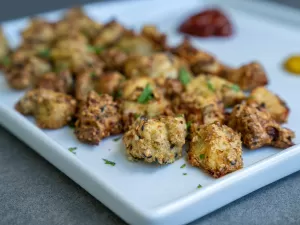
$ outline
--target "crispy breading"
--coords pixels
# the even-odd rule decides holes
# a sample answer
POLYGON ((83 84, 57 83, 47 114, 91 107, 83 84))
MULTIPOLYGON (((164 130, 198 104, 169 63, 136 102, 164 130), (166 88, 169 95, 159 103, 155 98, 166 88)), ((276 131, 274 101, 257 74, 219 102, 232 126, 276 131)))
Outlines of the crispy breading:
POLYGON ((25 58, 20 60, 13 55, 12 54, 11 61, 12 65, 7 69, 5 75, 7 82, 10 86, 11 87, 18 90, 25 89, 31 86, 33 81, 51 70, 51 66, 50 63, 45 60, 33 56, 31 57, 25 58))
POLYGON ((240 89, 239 86, 232 83, 222 78, 216 76, 206 75, 200 75, 192 80, 191 82, 187 84, 186 88, 186 92, 189 93, 196 93, 203 96, 208 96, 215 95, 225 103, 223 104, 227 107, 232 106, 238 103, 239 103, 246 98, 244 94, 240 89))
POLYGON ((55 24, 55 28, 56 36, 59 37, 68 35, 70 31, 84 34, 87 38, 91 39, 91 40, 96 36, 103 26, 103 25, 94 21, 85 14, 82 8, 78 7, 74 7, 74 8, 69 9, 66 13, 63 19, 59 21, 55 24))
POLYGON ((254 103, 250 104, 242 103, 234 107, 232 112, 229 117, 228 121, 228 125, 236 131, 241 133, 243 142, 247 147, 251 149, 255 149, 259 148, 263 146, 270 145, 279 148, 286 148, 294 145, 292 140, 295 136, 294 132, 286 128, 281 127, 276 121, 272 119, 271 114, 261 105, 254 103))
POLYGON ((253 90, 248 98, 247 102, 249 103, 256 102, 256 103, 264 105, 267 110, 271 115, 274 120, 279 123, 282 123, 287 122, 288 117, 289 113, 289 109, 286 103, 277 95, 276 95, 264 87, 258 87, 253 90))
POLYGON ((70 121, 75 112, 76 106, 76 100, 70 96, 62 93, 55 92, 51 90, 41 89, 34 89, 27 92, 23 98, 19 100, 15 107, 17 111, 25 115, 32 115, 35 117, 37 126, 44 129, 57 129, 62 127, 66 125, 70 121))
POLYGON ((154 45, 156 51, 164 51, 168 50, 167 39, 166 35, 160 32, 155 25, 153 25, 147 24, 142 27, 141 34, 142 35, 148 39, 151 40, 154 45))
POLYGON ((67 70, 63 70, 59 72, 51 72, 47 73, 42 76, 38 77, 34 82, 34 88, 48 89, 57 92, 67 93, 71 93, 73 88, 73 81, 72 74, 67 70))
POLYGON ((10 59, 9 57, 10 49, 6 38, 1 27, 0 28, 0 69, 4 69, 10 66, 10 59))
POLYGON ((85 101, 81 102, 78 113, 77 120, 75 124, 75 134, 80 141, 90 144, 97 145, 102 139, 111 135, 118 134, 122 132, 122 127, 121 116, 119 112, 118 106, 116 102, 114 102, 112 97, 106 94, 100 95, 93 91, 90 91, 85 101))
POLYGON ((124 74, 130 78, 138 76, 147 76, 155 78, 160 77, 177 79, 179 75, 179 70, 186 67, 185 63, 175 56, 170 53, 157 53, 150 56, 134 56, 129 58, 126 62, 124 66, 124 74))
POLYGON ((110 22, 104 25, 104 26, 96 36, 94 40, 94 45, 100 47, 106 47, 111 45, 115 43, 123 34, 126 31, 124 27, 116 21, 115 22, 114 20, 110 22))
POLYGON ((22 32, 22 36, 25 42, 27 42, 33 44, 37 44, 42 43, 49 44, 54 40, 55 36, 55 32, 53 24, 46 21, 40 18, 35 18, 30 21, 30 22, 29 26, 22 32))
POLYGON ((110 71, 123 71, 124 65, 128 57, 127 53, 117 48, 110 48, 103 50, 99 55, 100 59, 104 62, 104 69, 110 71))
POLYGON ((162 90, 157 87, 154 80, 149 77, 137 77, 126 81, 121 85, 122 99, 121 104, 121 108, 124 125, 124 129, 127 130, 130 125, 132 124, 136 117, 144 115, 150 118, 160 115, 172 115, 171 106, 169 101, 165 99, 162 90), (142 103, 138 102, 138 99, 148 84, 151 88, 151 98, 148 102, 142 103))
POLYGON ((208 124, 197 127, 191 134, 191 141, 189 146, 188 155, 188 159, 189 163, 193 166, 198 167, 203 169, 214 177, 218 178, 227 174, 235 171, 243 167, 242 152, 242 147, 241 136, 229 127, 217 123, 215 124, 208 124))
POLYGON ((216 60, 216 58, 210 54, 194 47, 188 38, 185 38, 183 42, 175 48, 172 49, 172 52, 179 57, 183 59, 187 62, 190 67, 191 70, 195 75, 200 74, 209 74, 218 75, 218 76, 222 74, 224 69, 222 64, 216 60))
POLYGON ((224 121, 224 109, 222 101, 220 101, 216 95, 205 96, 194 93, 184 93, 174 99, 172 102, 173 109, 176 114, 184 114, 188 122, 199 124, 207 124, 211 123, 218 122, 222 124, 224 121))
POLYGON ((236 69, 227 69, 227 70, 223 75, 224 78, 240 86, 242 90, 248 91, 260 86, 264 86, 268 84, 268 79, 265 71, 261 64, 257 62, 251 62, 251 63, 243 65, 240 68, 236 69))
POLYGON ((104 72, 99 78, 94 81, 94 89, 97 93, 108 94, 112 96, 121 97, 117 95, 122 95, 121 90, 119 90, 121 82, 124 81, 125 77, 121 74, 118 72, 104 72))
POLYGON ((167 117, 149 118, 141 116, 137 119, 131 127, 124 135, 123 139, 126 149, 127 156, 129 160, 142 160, 148 163, 156 162, 160 164, 164 164, 173 163, 177 159, 181 157, 182 153, 182 148, 185 143, 185 139, 187 132, 186 123, 184 117, 173 117, 169 116, 167 117))

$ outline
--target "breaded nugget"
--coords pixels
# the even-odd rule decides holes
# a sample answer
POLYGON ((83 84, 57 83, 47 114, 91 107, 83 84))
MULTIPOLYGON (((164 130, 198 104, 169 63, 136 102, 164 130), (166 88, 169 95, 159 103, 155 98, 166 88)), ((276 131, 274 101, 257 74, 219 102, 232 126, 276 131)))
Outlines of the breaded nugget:
POLYGON ((168 100, 164 96, 162 91, 156 85, 153 79, 149 77, 138 77, 125 81, 121 86, 122 97, 121 106, 122 116, 124 124, 124 129, 127 130, 137 117, 142 116, 146 116, 150 118, 160 115, 171 115, 172 113, 170 104, 168 100), (145 99, 141 99, 141 96, 145 97, 145 99))
POLYGON ((229 107, 238 103, 245 99, 245 95, 244 95, 243 91, 240 90, 239 86, 232 83, 222 78, 216 76, 206 75, 201 75, 191 81, 193 82, 191 82, 186 85, 186 92, 189 93, 196 93, 200 95, 205 96, 215 95, 224 102, 225 107, 229 107))
POLYGON ((5 37, 2 29, 0 26, 0 69, 4 69, 10 66, 11 63, 10 60, 9 56, 10 50, 6 37, 5 37))
POLYGON ((216 122, 223 123, 224 121, 224 110, 223 103, 214 95, 206 96, 200 95, 196 93, 182 93, 179 97, 175 98, 172 102, 173 109, 176 114, 184 114, 188 122, 199 124, 208 124, 216 122))
POLYGON ((211 74, 219 76, 223 73, 223 65, 215 59, 215 57, 205 52, 194 47, 188 38, 185 38, 183 42, 178 46, 177 47, 172 49, 172 52, 179 57, 183 59, 187 62, 190 67, 191 71, 195 74, 211 74))
POLYGON ((116 21, 115 22, 114 20, 110 22, 104 25, 104 26, 96 36, 94 40, 94 45, 100 47, 106 47, 110 46, 116 42, 123 34, 126 31, 124 27, 116 21))
POLYGON ((114 102, 112 97, 106 94, 100 95, 93 91, 90 91, 88 95, 86 100, 82 102, 80 106, 79 111, 75 125, 75 134, 80 141, 90 144, 97 145, 102 139, 111 135, 118 134, 122 132, 121 116, 116 102, 114 102))
POLYGON ((160 164, 166 164, 173 163, 177 159, 181 157, 182 152, 182 148, 185 143, 185 139, 187 132, 186 123, 184 117, 170 117, 172 116, 165 117, 161 117, 155 118, 139 117, 134 123, 131 127, 124 135, 123 140, 126 147, 126 152, 129 160, 142 160, 148 163, 156 162, 160 164))
POLYGON ((109 48, 100 52, 99 56, 100 58, 104 63, 104 69, 110 71, 123 71, 124 65, 128 57, 127 53, 117 48, 109 48))
POLYGON ((51 72, 44 74, 44 75, 37 78, 34 83, 34 88, 48 89, 57 92, 67 93, 71 93, 73 88, 73 81, 72 74, 67 70, 63 70, 59 72, 51 72))
POLYGON ((155 25, 152 25, 148 24, 143 26, 141 31, 141 35, 148 39, 152 41, 153 44, 156 51, 163 51, 168 50, 167 39, 166 35, 160 32, 155 25))
POLYGON ((188 156, 188 160, 191 165, 197 167, 202 168, 214 177, 218 178, 227 174, 235 171, 243 167, 242 152, 242 147, 241 136, 229 127, 217 123, 215 124, 208 124, 200 126, 191 133, 191 141, 189 147, 188 156))
POLYGON ((252 91, 247 101, 249 103, 256 102, 256 103, 264 105, 266 109, 271 115, 274 120, 279 123, 283 123, 287 121, 289 113, 289 109, 286 103, 281 98, 270 91, 264 87, 258 87, 253 90, 252 91))
POLYGON ((120 86, 121 82, 125 80, 125 77, 121 74, 118 72, 104 72, 99 78, 94 81, 94 89, 97 93, 108 94, 112 96, 121 97, 122 91, 121 93, 120 86))
POLYGON ((294 145, 292 140, 295 136, 294 132, 286 128, 281 127, 276 121, 272 119, 271 114, 261 105, 254 103, 250 104, 242 103, 234 107, 232 112, 229 117, 228 121, 228 125, 236 131, 241 133, 243 142, 247 147, 251 149, 255 149, 259 148, 263 146, 270 145, 279 148, 286 148, 294 145))
POLYGON ((76 100, 70 96, 62 93, 55 92, 51 90, 41 89, 35 89, 28 91, 22 99, 15 106, 16 110, 25 115, 33 115, 36 120, 37 126, 44 129, 57 129, 62 127, 66 125, 70 121, 75 112, 76 106, 76 100))
POLYGON ((31 86, 33 81, 44 74, 50 71, 51 67, 50 63, 45 60, 39 58, 32 56, 34 57, 25 58, 19 61, 19 60, 15 58, 15 55, 12 55, 11 60, 11 65, 6 71, 5 75, 7 82, 12 88, 20 90, 25 89, 31 86))
POLYGON ((181 68, 186 68, 185 63, 178 58, 179 57, 174 56, 170 53, 157 53, 150 56, 140 56, 130 57, 126 62, 124 66, 124 74, 129 78, 140 76, 147 76, 155 78, 159 77, 166 78, 170 78, 177 79, 179 76, 179 72, 181 68))
POLYGON ((56 34, 58 37, 67 35, 67 33, 71 31, 70 30, 82 33, 83 34, 88 38, 92 40, 97 34, 101 29, 103 25, 94 21, 87 16, 84 12, 82 8, 78 7, 75 7, 68 10, 67 11, 64 18, 55 24, 55 28, 56 34))
POLYGON ((251 63, 243 65, 238 69, 228 69, 226 73, 222 74, 224 75, 223 77, 228 80, 234 83, 239 85, 242 90, 248 91, 260 86, 264 86, 268 84, 268 79, 266 73, 263 68, 261 64, 257 62, 251 62, 251 63))
POLYGON ((42 43, 49 44, 54 40, 55 36, 55 32, 53 24, 50 23, 40 18, 33 18, 30 22, 29 26, 22 32, 22 36, 25 42, 27 42, 33 44, 37 44, 42 43))

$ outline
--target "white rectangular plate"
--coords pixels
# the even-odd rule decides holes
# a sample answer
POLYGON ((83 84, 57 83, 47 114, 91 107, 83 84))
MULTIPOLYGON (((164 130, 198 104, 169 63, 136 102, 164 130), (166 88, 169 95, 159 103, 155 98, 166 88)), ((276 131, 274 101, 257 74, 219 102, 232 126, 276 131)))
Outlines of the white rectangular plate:
MULTIPOLYGON (((115 142, 112 137, 103 140, 99 146, 89 146, 78 142, 69 127, 57 130, 49 131, 41 130, 35 126, 33 118, 26 118, 14 111, 13 107, 16 102, 24 93, 11 90, 1 75, 0 80, 0 123, 94 196, 130 224, 183 224, 200 217, 226 204, 259 188, 300 169, 300 146, 297 145, 283 151, 268 147, 253 151, 245 150, 243 155, 245 168, 219 179, 214 179, 202 171, 189 165, 181 170, 180 166, 187 161, 183 158, 168 166, 159 166, 128 162, 125 156, 122 141, 115 142), (104 164, 103 158, 116 162, 114 167, 104 164), (69 152, 68 147, 78 147, 76 155, 69 152), (196 188, 200 183, 204 187, 200 189, 196 188)), ((283 58, 294 52, 299 43, 300 31, 281 23, 243 12, 236 3, 240 1, 227 1, 224 9, 234 21, 235 35, 229 39, 192 39, 197 46, 215 54, 225 63, 235 66, 254 60, 260 61, 265 67, 270 79, 269 88, 287 100, 292 112, 287 126, 300 134, 300 118, 299 95, 300 77, 292 76, 283 71, 281 65, 283 58)), ((171 44, 177 44, 182 38, 175 30, 184 18, 206 7, 205 1, 197 0, 183 1, 179 0, 155 1, 130 1, 114 3, 99 3, 85 6, 86 12, 93 18, 100 21, 107 21, 112 18, 116 18, 126 25, 135 29, 146 23, 152 23, 159 26, 162 31, 167 33, 171 44)), ((19 20, 11 21, 3 24, 5 32, 14 47, 20 42, 19 32, 26 26, 27 18, 19 20)), ((48 19, 57 20, 63 11, 58 11, 53 13, 42 14, 48 19)), ((299 143, 298 136, 294 142, 299 143)))

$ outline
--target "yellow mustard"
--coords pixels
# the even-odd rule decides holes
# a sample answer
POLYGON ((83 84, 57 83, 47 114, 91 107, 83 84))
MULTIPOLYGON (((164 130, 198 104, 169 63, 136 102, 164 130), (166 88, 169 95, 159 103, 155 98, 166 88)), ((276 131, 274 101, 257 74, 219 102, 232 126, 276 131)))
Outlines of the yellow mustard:
POLYGON ((296 55, 289 57, 284 63, 284 67, 288 72, 298 75, 300 75, 300 55, 296 55))

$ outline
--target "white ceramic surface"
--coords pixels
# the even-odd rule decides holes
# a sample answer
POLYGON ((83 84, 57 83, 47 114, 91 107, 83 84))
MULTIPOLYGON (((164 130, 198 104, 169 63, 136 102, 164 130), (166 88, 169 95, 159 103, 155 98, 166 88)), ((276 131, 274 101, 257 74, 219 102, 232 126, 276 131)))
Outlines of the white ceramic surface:
MULTIPOLYGON (((197 168, 193 168, 187 164, 186 168, 179 167, 186 162, 184 157, 173 164, 166 166, 147 165, 142 163, 132 163, 127 160, 124 153, 124 147, 121 140, 116 142, 111 138, 104 139, 99 146, 89 146, 78 142, 69 127, 52 131, 41 130, 36 127, 32 118, 26 118, 14 111, 13 106, 24 93, 11 90, 6 84, 4 78, 0 75, 0 123, 94 196, 130 224, 183 224, 200 217, 230 202, 255 190, 300 169, 300 146, 297 145, 283 151, 268 147, 253 151, 245 149, 243 155, 245 168, 219 179, 214 179, 197 168), (104 164, 102 158, 117 162, 114 167, 104 164), (68 147, 77 147, 76 154, 69 152, 68 147), (200 189, 196 188, 200 183, 204 187, 200 189)), ((296 51, 299 46, 300 30, 261 16, 252 16, 251 11, 245 12, 238 7, 235 1, 227 1, 224 10, 234 20, 235 34, 231 39, 193 39, 195 45, 215 54, 224 62, 230 65, 235 66, 254 60, 260 61, 265 67, 270 79, 269 88, 287 100, 292 112, 287 126, 300 134, 300 118, 299 95, 300 77, 292 76, 282 70, 281 65, 283 58, 296 51)), ((178 26, 184 18, 208 6, 205 1, 198 0, 180 1, 165 1, 155 0, 153 1, 133 1, 91 4, 85 7, 87 13, 93 18, 99 21, 107 21, 112 18, 116 18, 127 26, 137 29, 146 23, 152 23, 168 34, 170 44, 177 44, 183 37, 175 31, 178 26)), ((9 38, 12 46, 16 46, 20 40, 19 31, 25 27, 27 22, 27 18, 3 23, 4 31, 9 38)), ((57 20, 63 11, 58 11, 42 15, 52 20, 57 20)), ((300 143, 298 136, 294 143, 300 143)))

